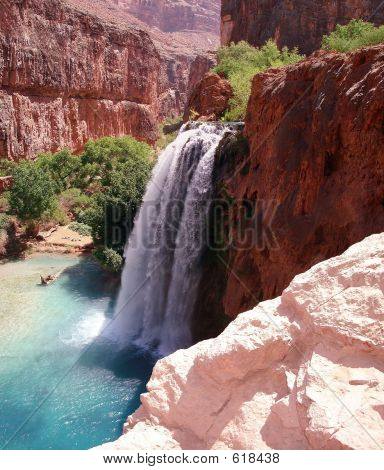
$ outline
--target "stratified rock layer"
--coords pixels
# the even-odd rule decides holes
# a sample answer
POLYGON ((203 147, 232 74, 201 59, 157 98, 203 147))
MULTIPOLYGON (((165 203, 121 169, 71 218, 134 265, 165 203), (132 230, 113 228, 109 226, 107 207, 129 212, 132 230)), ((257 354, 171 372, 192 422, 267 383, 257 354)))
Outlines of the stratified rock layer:
POLYGON ((307 54, 312 52, 320 47, 322 36, 334 30, 337 24, 345 24, 353 18, 361 18, 379 24, 384 23, 384 9, 378 0, 337 0, 331 2, 327 0, 319 0, 315 2, 308 0, 222 0, 221 39, 223 45, 227 45, 232 41, 237 42, 241 40, 245 40, 254 45, 259 46, 271 38, 275 39, 280 46, 299 47, 300 51, 307 54))
POLYGON ((172 32, 184 30, 203 31, 219 34, 220 0, 116 0, 112 0, 119 8, 124 9, 148 25, 154 26, 165 32, 172 32))
POLYGON ((32 158, 42 151, 54 151, 65 146, 79 151, 88 139, 109 135, 129 134, 152 143, 156 140, 158 120, 183 113, 190 89, 212 65, 212 57, 202 53, 215 44, 208 41, 204 34, 190 32, 188 36, 172 35, 150 30, 136 19, 120 10, 109 0, 30 0, 23 2, 1 0, 0 31, 0 156, 11 159, 32 158), (202 41, 190 41, 195 35, 203 36, 202 41))
POLYGON ((181 350, 157 363, 148 386, 148 393, 141 396, 142 406, 128 419, 124 435, 117 441, 103 448, 124 449, 379 449, 384 447, 384 410, 383 406, 384 390, 384 234, 374 235, 351 247, 342 255, 319 264, 307 272, 296 277, 280 298, 263 302, 252 310, 239 316, 218 338, 202 342, 187 350, 181 350))
POLYGON ((273 298, 280 294, 296 274, 305 271, 318 262, 339 254, 353 244, 372 234, 384 231, 384 136, 383 127, 384 105, 384 45, 361 50, 351 54, 321 53, 293 66, 268 71, 254 78, 246 119, 246 133, 250 148, 250 155, 242 160, 239 155, 234 169, 229 162, 220 181, 232 199, 245 202, 251 221, 250 225, 252 238, 244 239, 232 219, 231 246, 227 254, 228 279, 224 299, 225 313, 232 317, 254 306, 258 301, 273 298))

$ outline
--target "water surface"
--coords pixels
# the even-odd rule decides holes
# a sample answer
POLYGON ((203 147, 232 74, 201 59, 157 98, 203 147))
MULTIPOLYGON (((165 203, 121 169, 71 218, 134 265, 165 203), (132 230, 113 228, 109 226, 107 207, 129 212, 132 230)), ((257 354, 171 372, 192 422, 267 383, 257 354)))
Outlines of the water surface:
POLYGON ((139 406, 139 395, 144 391, 153 366, 153 360, 133 347, 120 352, 113 344, 99 336, 112 316, 117 287, 110 277, 92 259, 61 255, 49 256, 43 255, 20 261, 0 265, 0 448, 17 449, 86 449, 115 439, 119 436, 126 417, 139 406), (56 282, 46 287, 39 285, 40 274, 54 273, 63 270, 62 274, 56 282))

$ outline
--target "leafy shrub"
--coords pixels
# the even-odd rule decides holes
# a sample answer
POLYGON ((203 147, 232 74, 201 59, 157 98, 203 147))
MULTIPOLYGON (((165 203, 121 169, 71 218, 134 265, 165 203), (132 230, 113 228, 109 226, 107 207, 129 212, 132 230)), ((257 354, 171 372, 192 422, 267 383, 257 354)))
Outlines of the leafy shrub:
POLYGON ((105 249, 100 249, 95 252, 95 257, 97 258, 104 268, 114 273, 117 273, 121 271, 123 263, 123 259, 122 256, 112 249, 107 248, 105 249))
POLYGON ((87 194, 83 192, 78 188, 71 188, 64 191, 60 194, 60 205, 65 211, 73 214, 76 218, 80 217, 82 213, 92 205, 92 197, 87 194))
POLYGON ((0 194, 0 213, 3 212, 7 212, 9 209, 9 191, 7 191, 0 194))
POLYGON ((55 206, 52 211, 46 214, 42 217, 42 221, 45 222, 49 222, 54 225, 56 225, 65 226, 69 224, 71 220, 66 212, 62 207, 58 206, 55 206))
POLYGON ((229 80, 233 89, 234 95, 229 104, 229 109, 224 116, 224 120, 229 121, 234 121, 243 120, 245 116, 247 106, 251 91, 251 80, 257 74, 269 68, 282 66, 295 63, 305 58, 298 53, 297 48, 290 51, 286 47, 280 50, 274 41, 268 40, 265 45, 260 48, 256 48, 244 41, 225 47, 220 48, 218 52, 218 64, 212 71, 223 76, 229 80))
POLYGON ((42 215, 51 213, 55 208, 56 203, 55 196, 55 185, 49 174, 42 172, 40 168, 32 162, 28 161, 24 161, 16 166, 13 171, 13 185, 10 191, 9 203, 10 207, 10 211, 23 221, 38 221, 44 216, 42 215))
POLYGON ((373 24, 362 20, 353 19, 346 25, 337 25, 335 31, 323 37, 322 44, 322 48, 325 50, 342 52, 346 52, 366 46, 372 46, 380 43, 384 43, 384 26, 377 27, 373 24))
POLYGON ((0 159, 0 176, 8 176, 12 174, 13 170, 16 166, 17 164, 15 161, 11 160, 4 159, 0 159))
POLYGON ((0 230, 6 230, 11 220, 11 218, 10 216, 6 214, 1 214, 0 212, 0 230))
POLYGON ((83 236, 91 236, 92 234, 92 230, 90 226, 82 223, 76 222, 74 222, 69 225, 69 229, 73 230, 74 231, 83 236))

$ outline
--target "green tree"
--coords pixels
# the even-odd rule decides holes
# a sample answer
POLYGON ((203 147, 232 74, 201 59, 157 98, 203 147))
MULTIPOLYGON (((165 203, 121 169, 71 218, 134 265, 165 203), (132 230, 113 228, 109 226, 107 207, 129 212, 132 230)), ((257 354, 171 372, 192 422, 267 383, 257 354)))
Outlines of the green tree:
POLYGON ((57 193, 59 193, 71 187, 76 185, 81 167, 81 162, 79 157, 71 153, 67 148, 54 154, 48 153, 39 155, 36 162, 38 166, 44 173, 49 174, 55 184, 55 189, 57 193))
POLYGON ((95 254, 96 260, 97 258, 104 268, 111 272, 116 273, 120 272, 123 264, 123 259, 121 255, 112 249, 108 248, 96 250, 95 254))
POLYGON ((134 165, 139 165, 144 161, 148 160, 152 150, 148 144, 141 142, 130 136, 122 137, 107 137, 96 140, 91 140, 86 144, 84 152, 81 158, 83 170, 83 178, 87 180, 88 185, 96 180, 100 181, 102 186, 110 186, 111 182, 110 178, 113 171, 118 165, 128 162, 134 165))
POLYGON ((91 227, 94 240, 96 245, 112 249, 121 254, 127 238, 132 228, 135 215, 141 203, 153 166, 150 157, 152 152, 149 146, 130 137, 121 138, 106 138, 89 142, 82 157, 82 162, 87 166, 91 165, 94 170, 88 184, 98 182, 101 188, 93 198, 93 202, 90 208, 84 211, 80 221, 91 227))
POLYGON ((32 162, 26 161, 19 164, 13 171, 13 185, 10 191, 9 203, 11 212, 15 214, 20 219, 29 223, 30 226, 39 221, 44 214, 53 211, 56 205, 55 192, 55 186, 50 176, 42 172, 38 166, 32 162))

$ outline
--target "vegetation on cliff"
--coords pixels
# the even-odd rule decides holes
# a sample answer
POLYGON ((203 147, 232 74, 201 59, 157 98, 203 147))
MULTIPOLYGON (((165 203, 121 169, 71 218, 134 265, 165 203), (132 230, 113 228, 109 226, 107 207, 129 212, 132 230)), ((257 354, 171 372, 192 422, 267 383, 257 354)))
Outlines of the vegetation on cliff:
POLYGON ((373 46, 384 42, 384 25, 376 27, 374 24, 353 18, 347 25, 337 25, 335 31, 323 37, 322 48, 325 50, 341 52, 346 52, 358 49, 365 46, 373 46))
POLYGON ((233 121, 244 120, 247 106, 251 91, 251 80, 257 74, 269 68, 273 68, 295 63, 305 58, 298 53, 297 49, 290 50, 285 47, 280 50, 274 41, 269 40, 260 48, 253 47, 245 41, 241 41, 237 44, 231 43, 230 46, 220 48, 217 54, 218 64, 213 71, 229 80, 233 89, 234 95, 229 104, 229 108, 224 116, 224 120, 229 121, 233 121))

